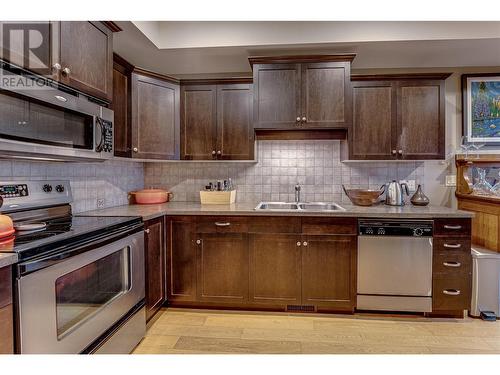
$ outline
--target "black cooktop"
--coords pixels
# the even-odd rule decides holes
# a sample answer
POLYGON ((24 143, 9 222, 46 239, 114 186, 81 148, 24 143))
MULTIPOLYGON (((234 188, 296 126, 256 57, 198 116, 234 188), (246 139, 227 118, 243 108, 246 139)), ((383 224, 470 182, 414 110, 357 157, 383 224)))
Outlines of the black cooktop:
POLYGON ((90 239, 116 230, 141 223, 141 218, 137 217, 92 217, 69 216, 47 220, 45 229, 30 231, 17 231, 12 237, 0 239, 0 252, 17 252, 19 261, 34 258, 53 251, 62 246, 66 246, 84 238, 90 239))

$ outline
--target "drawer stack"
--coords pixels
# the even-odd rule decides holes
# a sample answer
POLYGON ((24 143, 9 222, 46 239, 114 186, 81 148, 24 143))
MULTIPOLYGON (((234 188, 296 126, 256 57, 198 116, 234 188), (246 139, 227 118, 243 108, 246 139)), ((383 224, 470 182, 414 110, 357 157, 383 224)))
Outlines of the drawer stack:
POLYGON ((462 316, 464 310, 470 310, 472 276, 471 265, 471 223, 470 219, 440 219, 434 221, 433 256, 433 312, 438 314, 462 316))

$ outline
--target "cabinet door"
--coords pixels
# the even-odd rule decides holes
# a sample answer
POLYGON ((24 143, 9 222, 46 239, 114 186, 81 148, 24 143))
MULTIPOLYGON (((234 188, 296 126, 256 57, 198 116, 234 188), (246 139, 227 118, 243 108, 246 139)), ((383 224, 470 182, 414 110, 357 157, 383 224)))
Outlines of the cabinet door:
POLYGON ((395 159, 397 156, 396 151, 396 91, 390 81, 369 81, 367 82, 353 82, 353 123, 350 136, 350 159, 395 159))
POLYGON ((217 158, 227 160, 251 160, 254 156, 254 135, 252 119, 253 117, 253 93, 251 84, 228 84, 228 85, 217 85, 217 158))
POLYGON ((181 89, 181 151, 182 159, 193 160, 208 160, 215 159, 216 155, 216 132, 217 114, 216 101, 217 93, 215 85, 195 85, 191 86, 183 86, 181 89))
POLYGON ((351 122, 351 99, 350 62, 330 62, 326 63, 302 63, 301 110, 301 126, 315 128, 319 127, 338 128, 346 128, 350 126, 351 122))
POLYGON ((179 155, 179 86, 169 82, 133 73, 132 78, 132 155, 135 158, 160 159, 164 160, 173 159, 178 159, 179 155))
POLYGON ((131 129, 130 106, 131 84, 131 74, 125 67, 117 63, 114 63, 113 74, 113 99, 111 108, 114 112, 113 132, 114 134, 114 153, 116 156, 127 157, 131 157, 131 129))
POLYGON ((193 217, 176 217, 168 220, 167 230, 168 248, 167 246, 168 268, 168 275, 167 290, 169 302, 192 302, 196 301, 196 250, 197 250, 194 239, 194 231, 195 225, 193 221, 193 217))
POLYGON ((166 256, 164 222, 163 217, 146 222, 145 227, 145 245, 146 283, 146 319, 149 320, 161 307, 165 299, 165 287, 166 283, 165 276, 165 254, 166 256))
POLYGON ((254 128, 269 128, 273 129, 288 128, 296 128, 300 122, 296 119, 301 117, 300 108, 300 94, 301 76, 300 64, 257 64, 253 66, 254 72, 254 128))
POLYGON ((1 121, 0 132, 0 137, 4 136, 5 137, 22 139, 23 138, 31 138, 33 129, 25 123, 29 120, 29 102, 7 91, 2 91, 0 94, 0 117, 1 121))
POLYGON ((344 236, 328 235, 326 236, 304 236, 302 250, 302 303, 316 305, 318 309, 345 310, 354 311, 356 296, 356 267, 357 263, 356 236, 344 236))
POLYGON ((213 302, 238 304, 247 302, 248 298, 248 242, 246 233, 204 233, 197 236, 197 247, 198 301, 203 302, 213 302))
POLYGON ((0 354, 13 354, 14 350, 14 329, 12 297, 12 268, 9 266, 0 268, 0 354))
POLYGON ((91 95, 107 100, 111 100, 112 96, 113 63, 112 50, 112 32, 100 22, 81 21, 59 22, 59 53, 61 69, 61 73, 60 80, 67 85, 91 95))
POLYGON ((397 96, 398 100, 397 122, 398 144, 398 157, 402 159, 444 159, 444 153, 445 140, 444 119, 445 104, 444 91, 444 81, 403 81, 398 84, 398 92, 397 96))
POLYGON ((249 288, 250 294, 250 302, 256 304, 285 306, 291 304, 301 304, 301 279, 300 242, 301 238, 299 235, 281 234, 249 234, 249 241, 250 265, 249 274, 250 284, 249 288))
POLYGON ((4 60, 39 74, 46 75, 53 78, 52 66, 52 62, 54 50, 54 43, 51 23, 47 21, 19 22, 12 22, 2 21, 0 24, 0 34, 2 38, 0 42, 0 57, 4 60))

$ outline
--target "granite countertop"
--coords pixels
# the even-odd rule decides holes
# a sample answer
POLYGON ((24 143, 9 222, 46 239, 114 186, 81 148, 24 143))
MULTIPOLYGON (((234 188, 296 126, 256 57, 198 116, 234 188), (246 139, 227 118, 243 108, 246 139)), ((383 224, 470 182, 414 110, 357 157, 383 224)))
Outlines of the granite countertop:
POLYGON ((8 266, 12 264, 16 263, 18 258, 16 253, 0 253, 0 268, 8 266))
POLYGON ((422 207, 408 205, 400 207, 387 206, 383 204, 367 207, 348 205, 343 205, 346 211, 322 212, 286 211, 280 211, 254 210, 258 203, 238 203, 230 205, 204 205, 194 202, 169 202, 169 203, 146 205, 127 205, 79 213, 78 216, 141 216, 145 221, 165 215, 235 215, 258 216, 316 216, 378 218, 469 218, 475 216, 470 212, 457 210, 441 206, 435 206, 431 205, 422 207))

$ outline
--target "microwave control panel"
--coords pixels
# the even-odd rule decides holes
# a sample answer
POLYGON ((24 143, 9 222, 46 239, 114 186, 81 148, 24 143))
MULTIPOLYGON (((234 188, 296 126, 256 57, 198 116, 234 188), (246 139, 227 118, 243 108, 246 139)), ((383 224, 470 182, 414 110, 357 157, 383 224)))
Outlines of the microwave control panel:
POLYGON ((102 133, 103 139, 103 146, 102 150, 105 152, 112 152, 113 150, 113 126, 112 122, 106 120, 102 120, 103 134, 102 133))
POLYGON ((5 199, 5 198, 9 198, 24 197, 29 195, 28 186, 25 184, 20 184, 18 185, 4 185, 0 186, 0 196, 5 199))

